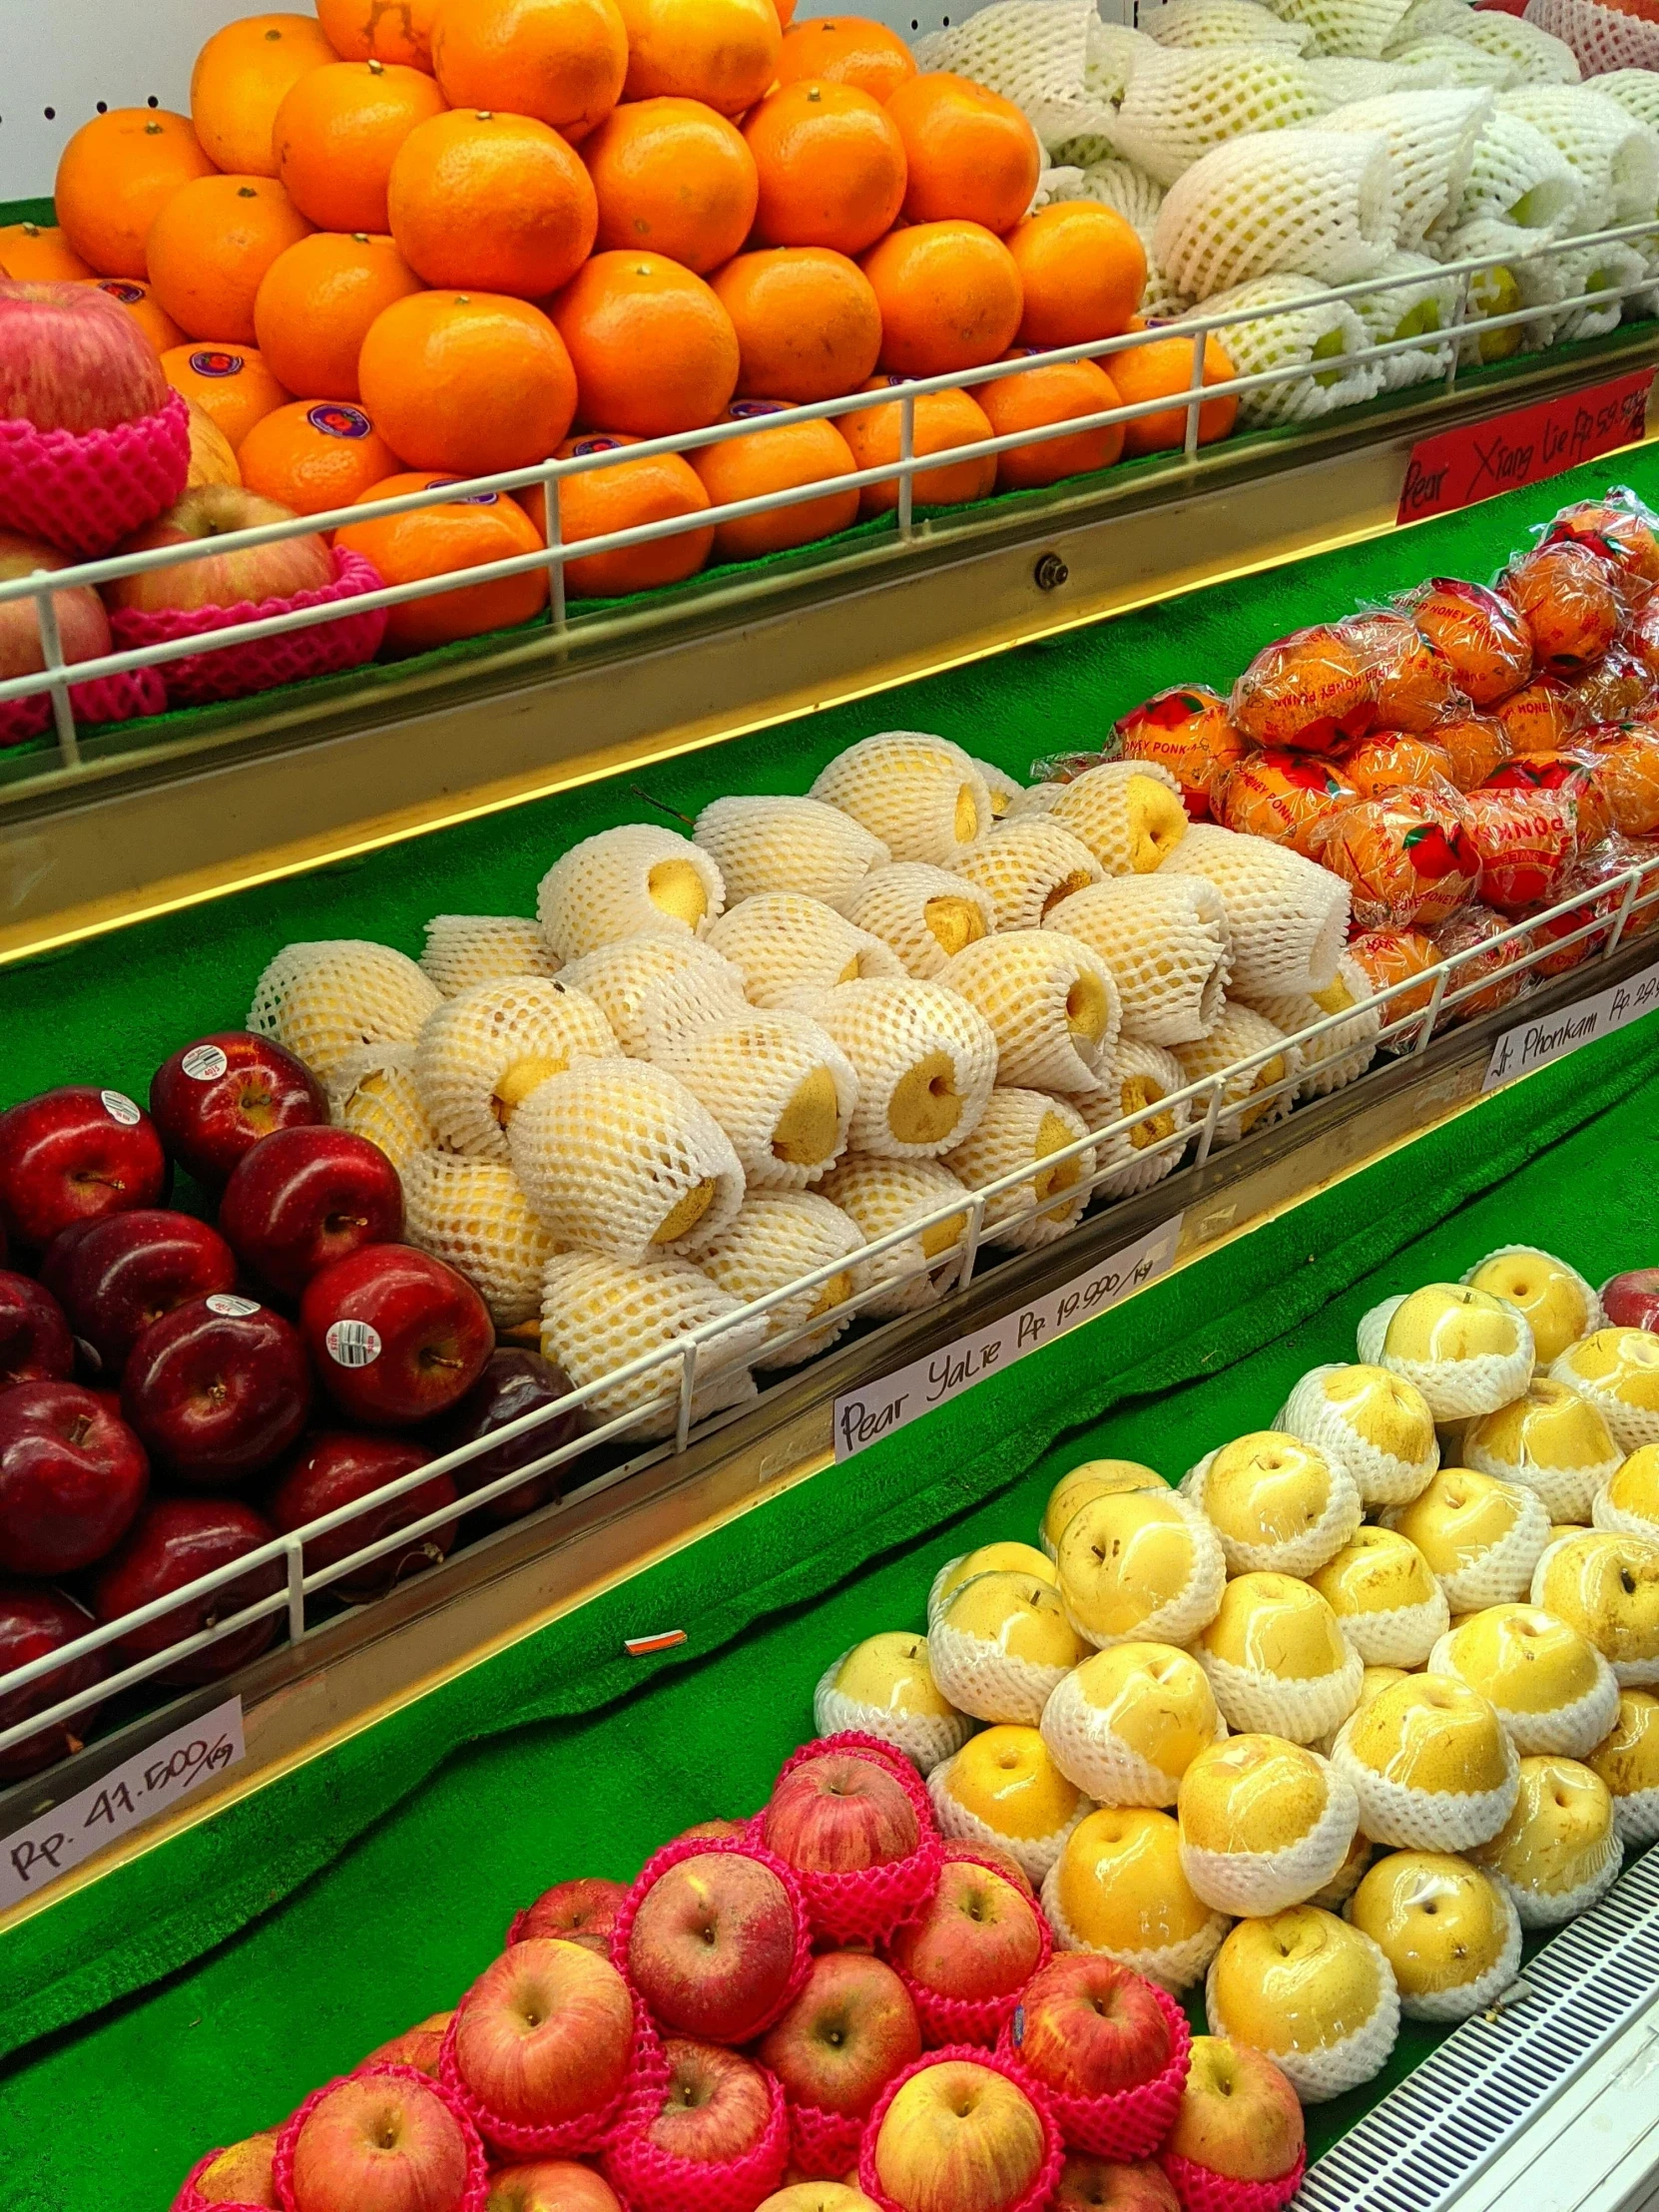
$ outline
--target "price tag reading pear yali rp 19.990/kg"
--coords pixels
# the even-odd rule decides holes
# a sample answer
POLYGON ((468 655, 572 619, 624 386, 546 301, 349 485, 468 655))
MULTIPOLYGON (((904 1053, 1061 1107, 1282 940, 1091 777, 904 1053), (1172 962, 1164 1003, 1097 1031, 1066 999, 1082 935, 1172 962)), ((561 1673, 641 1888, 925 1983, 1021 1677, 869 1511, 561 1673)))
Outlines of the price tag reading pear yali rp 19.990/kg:
POLYGON ((241 1697, 235 1697, 130 1758, 70 1800, 44 1814, 0 1842, 0 1911, 36 1894, 122 1834, 155 1817, 246 1756, 241 1697))

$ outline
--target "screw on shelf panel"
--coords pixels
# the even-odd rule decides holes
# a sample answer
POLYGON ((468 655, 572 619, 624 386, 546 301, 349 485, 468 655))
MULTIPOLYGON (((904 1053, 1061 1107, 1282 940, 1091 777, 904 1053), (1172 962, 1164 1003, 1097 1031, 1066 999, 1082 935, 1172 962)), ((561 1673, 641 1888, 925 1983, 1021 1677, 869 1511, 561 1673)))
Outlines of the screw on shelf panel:
POLYGON ((1036 587, 1042 592, 1050 592, 1065 584, 1069 577, 1069 567, 1063 558, 1055 552, 1049 551, 1038 557, 1034 569, 1033 576, 1036 587))

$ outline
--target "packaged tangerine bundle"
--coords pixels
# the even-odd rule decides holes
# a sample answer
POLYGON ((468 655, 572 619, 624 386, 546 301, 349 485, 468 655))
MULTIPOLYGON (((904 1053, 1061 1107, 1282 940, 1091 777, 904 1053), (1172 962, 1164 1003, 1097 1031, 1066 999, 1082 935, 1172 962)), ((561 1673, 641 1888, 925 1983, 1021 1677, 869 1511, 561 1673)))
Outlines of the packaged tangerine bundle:
POLYGON ((1559 675, 1543 672, 1493 704, 1492 713, 1505 731, 1512 753, 1517 755, 1558 750, 1568 745, 1584 726, 1583 704, 1574 688, 1559 675))
POLYGON ((1577 851, 1581 856, 1597 848, 1613 828, 1610 801, 1599 769, 1592 755, 1575 750, 1570 752, 1548 752, 1519 756, 1501 764, 1486 781, 1488 789, 1513 791, 1528 790, 1558 793, 1572 809, 1577 851))
POLYGON ((1644 837, 1659 833, 1659 727, 1643 720, 1604 724, 1585 733, 1581 744, 1605 794, 1614 830, 1627 837, 1644 837))
MULTIPOLYGON (((1363 931, 1352 939, 1347 952, 1379 993, 1419 977, 1426 978, 1416 987, 1398 992, 1381 1008, 1384 1032, 1429 1007, 1433 992, 1433 972, 1442 957, 1431 939, 1418 931, 1386 927, 1363 931)), ((1420 1023, 1383 1038, 1384 1048, 1395 1051, 1409 1050, 1418 1040, 1420 1023)))
POLYGON ((1449 762, 1449 780, 1465 792, 1483 783, 1510 757, 1513 750, 1507 730, 1494 716, 1472 711, 1437 728, 1433 741, 1446 755, 1449 762))
POLYGON ((1530 639, 1538 666, 1550 673, 1571 676, 1592 666, 1611 647, 1628 610, 1625 572, 1579 541, 1563 540, 1540 545, 1511 564, 1501 577, 1499 588, 1518 613, 1530 639))
POLYGON ((1258 653, 1234 685, 1230 708, 1233 724, 1250 745, 1327 753, 1371 728, 1378 719, 1373 656, 1364 639, 1355 641, 1334 625, 1317 625, 1272 642, 1258 653))
POLYGON ((1553 944, 1559 946, 1538 963, 1539 977, 1553 977, 1569 971, 1605 949, 1621 899, 1623 885, 1614 885, 1595 897, 1590 895, 1615 872, 1604 856, 1608 848, 1604 845, 1593 854, 1573 860, 1551 905, 1576 897, 1584 901, 1572 910, 1537 922, 1531 934, 1535 945, 1553 944), (1577 934, 1593 921, 1597 925, 1586 935, 1577 934))
POLYGON ((1533 948, 1524 932, 1505 945, 1494 942, 1513 926, 1510 921, 1483 904, 1471 904, 1431 933, 1440 958, 1458 961, 1447 984, 1447 998, 1490 976, 1491 981, 1442 1013, 1442 1024, 1459 1024, 1498 1010, 1534 987, 1533 972, 1518 965, 1533 948))
POLYGON ((1335 757, 1335 764, 1362 799, 1378 799, 1399 789, 1432 786, 1438 779, 1461 788, 1450 752, 1439 742, 1438 729, 1432 738, 1384 726, 1343 746, 1335 757))
POLYGON ((1577 857, 1576 810, 1558 791, 1484 788, 1465 796, 1463 805, 1470 837, 1481 859, 1480 892, 1485 902, 1512 919, 1530 909, 1546 907, 1560 898, 1567 874, 1577 857))
POLYGON ((1627 487, 1613 487, 1604 499, 1575 502, 1560 510, 1542 532, 1541 546, 1567 541, 1584 545, 1638 584, 1650 587, 1659 581, 1659 518, 1627 487))
POLYGON ((1370 663, 1379 724, 1393 730, 1414 733, 1427 732, 1468 707, 1450 656, 1403 615, 1391 610, 1370 610, 1344 619, 1335 629, 1370 663))
POLYGON ((1170 688, 1147 699, 1115 724, 1120 758, 1157 762, 1176 777, 1189 818, 1200 823, 1212 819, 1214 797, 1219 780, 1246 755, 1246 743, 1231 722, 1227 702, 1206 686, 1196 685, 1170 688))
POLYGON ((1444 783, 1436 788, 1405 789, 1377 800, 1355 802, 1332 818, 1318 856, 1323 865, 1351 884, 1355 920, 1365 929, 1387 927, 1430 930, 1447 921, 1473 898, 1480 879, 1480 858, 1469 831, 1461 795, 1444 783))
POLYGON ((1646 666, 1622 633, 1604 656, 1588 670, 1570 683, 1582 715, 1590 723, 1615 722, 1642 711, 1655 697, 1653 678, 1646 666))
POLYGON ((1319 756, 1270 747, 1250 754, 1218 779, 1210 804, 1215 819, 1230 830, 1289 846, 1315 860, 1334 814, 1363 795, 1335 762, 1319 756))
POLYGON ((1513 605, 1482 585, 1438 577, 1395 600, 1395 609, 1449 661, 1457 687, 1475 708, 1490 707, 1528 682, 1534 670, 1531 639, 1513 605))

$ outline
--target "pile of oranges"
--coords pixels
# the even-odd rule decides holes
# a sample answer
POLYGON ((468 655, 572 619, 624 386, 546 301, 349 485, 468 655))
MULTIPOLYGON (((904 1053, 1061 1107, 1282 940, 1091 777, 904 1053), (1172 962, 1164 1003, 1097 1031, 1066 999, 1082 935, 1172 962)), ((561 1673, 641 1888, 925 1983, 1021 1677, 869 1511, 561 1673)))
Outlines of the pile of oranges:
MULTIPOLYGON (((210 37, 194 66, 190 118, 142 108, 100 115, 70 139, 56 177, 57 231, 0 231, 0 263, 12 274, 100 281, 147 329, 170 380, 198 409, 198 476, 233 477, 300 512, 711 425, 733 414, 778 413, 766 431, 680 456, 617 462, 562 483, 559 526, 566 542, 898 459, 900 409, 890 396, 832 422, 798 420, 790 405, 960 371, 1025 351, 1114 335, 1132 325, 1146 272, 1139 238, 1115 213, 1089 202, 1028 214, 1043 158, 1030 124, 1010 102, 958 75, 919 73, 905 44, 877 22, 839 16, 792 24, 793 0, 317 0, 317 16, 255 15, 210 37)), ((1192 347, 1177 338, 1113 357, 1113 376, 1088 360, 917 399, 915 449, 924 454, 1186 387, 1192 347)), ((897 503, 890 483, 845 491, 572 565, 570 590, 613 594, 681 579, 710 558, 747 558, 810 541, 897 503)), ((342 534, 392 581, 438 574, 541 544, 538 499, 495 495, 354 526, 342 534)), ((1109 466, 1125 446, 1113 427, 922 472, 917 500, 944 504, 1109 466)), ((407 649, 533 616, 547 592, 540 572, 395 609, 392 642, 407 649)), ((1181 441, 1180 408, 1132 425, 1131 451, 1181 441)), ((1206 407, 1206 435, 1231 428, 1231 401, 1206 407)))

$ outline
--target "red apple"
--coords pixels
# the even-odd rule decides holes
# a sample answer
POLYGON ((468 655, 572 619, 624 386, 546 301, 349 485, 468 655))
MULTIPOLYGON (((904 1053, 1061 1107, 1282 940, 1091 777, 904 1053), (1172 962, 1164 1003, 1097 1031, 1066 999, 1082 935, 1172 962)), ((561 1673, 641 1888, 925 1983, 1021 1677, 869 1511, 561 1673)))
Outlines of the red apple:
POLYGON ((1264 2182, 1280 2179, 1294 2169, 1306 2138, 1302 2110, 1292 2083, 1266 2055, 1248 2046, 1211 2035, 1193 2038, 1186 2086, 1165 2149, 1236 2181, 1264 2182))
POLYGON ((438 2077, 440 2055, 446 2032, 454 2014, 450 2010, 431 2015, 371 2051, 354 2070, 361 2072, 392 2064, 410 2065, 434 2079, 438 2077))
POLYGON ((273 2129, 260 2132, 219 2152, 210 2166, 196 2179, 196 2192, 206 2203, 280 2208, 280 2199, 276 2186, 273 2168, 278 2130, 273 2129))
POLYGON ((763 1817, 763 1838, 768 1847, 793 1866, 810 1872, 855 1872, 907 1857, 917 1849, 920 1831, 915 1808, 900 1782, 882 1766, 849 1752, 830 1752, 803 1762, 779 1783, 763 1817))
POLYGON ((19 1274, 0 1269, 0 1392, 20 1382, 68 1380, 73 1372, 75 1352, 68 1324, 56 1299, 41 1284, 19 1274))
POLYGON ((1606 1284, 1601 1295, 1606 1320, 1610 1326, 1634 1328, 1659 1335, 1659 1267, 1618 1274, 1606 1284))
POLYGON ((923 1988, 944 1997, 977 2000, 1014 1996, 1030 1979, 1041 1957, 1042 1937, 1035 1906, 1016 1889, 988 1869, 960 1861, 944 1866, 938 1888, 919 1918, 903 1925, 889 1945, 894 1962, 923 1988))
MULTIPOLYGON (((434 1432, 434 1449, 443 1454, 483 1438, 505 1425, 568 1394, 573 1386, 560 1369, 536 1353, 520 1347, 498 1345, 477 1382, 434 1432)), ((465 1496, 571 1441, 587 1425, 583 1411, 575 1407, 452 1470, 458 1490, 465 1496)), ((538 1474, 481 1508, 491 1521, 505 1525, 560 1494, 559 1470, 538 1474)))
POLYGON ((217 1032, 178 1049, 156 1072, 150 1088, 150 1108, 168 1152, 190 1173, 211 1186, 223 1186, 243 1157, 258 1143, 280 1129, 327 1124, 327 1101, 321 1084, 298 1057, 271 1038, 246 1031, 217 1032))
MULTIPOLYGON (((83 1608, 62 1593, 43 1587, 0 1586, 0 1678, 88 1634, 96 1624, 83 1608)), ((95 1651, 0 1697, 0 1732, 4 1732, 66 1698, 99 1683, 107 1672, 103 1655, 95 1651)), ((82 1740, 99 1707, 91 1706, 75 1716, 54 1723, 0 1753, 0 1783, 30 1775, 81 1748, 82 1740)))
MULTIPOLYGON (((331 1430, 310 1437, 279 1479, 271 1503, 278 1529, 287 1534, 394 1481, 431 1461, 431 1450, 394 1437, 331 1430)), ((431 1512, 456 1502, 454 1484, 442 1473, 306 1542, 302 1556, 305 1574, 315 1574, 431 1512)), ((451 1521, 377 1557, 328 1586, 342 1597, 356 1601, 383 1594, 409 1575, 441 1562, 453 1545, 457 1526, 451 1521)))
MULTIPOLYGON (((53 591, 52 602, 56 613, 64 662, 73 664, 96 658, 113 651, 109 617, 96 589, 86 586, 72 586, 53 591)), ((35 600, 19 599, 0 604, 0 678, 7 679, 44 670, 46 664, 35 600)), ((9 531, 0 531, 0 581, 10 581, 44 569, 52 573, 68 565, 69 557, 60 550, 9 531)))
POLYGON ((219 539, 293 518, 293 511, 237 484, 202 484, 186 491, 174 507, 125 541, 118 551, 124 554, 198 542, 208 549, 198 558, 121 577, 105 588, 112 609, 148 612, 198 611, 290 596, 331 585, 334 572, 331 552, 321 535, 310 532, 259 545, 212 551, 219 539))
POLYGON ((130 315, 95 285, 9 280, 0 281, 0 417, 25 420, 40 430, 63 430, 77 434, 118 426, 159 410, 170 394, 156 350, 130 315))
POLYGON ((866 2117, 888 2082, 921 2055, 921 2038, 914 2007, 897 1973, 870 1953, 846 1950, 822 1953, 815 1960, 806 1988, 758 2045, 758 2056, 779 2078, 792 2102, 851 2117, 866 2117))
POLYGON ((472 1985, 458 2007, 454 2043, 457 2067, 469 2091, 497 2118, 525 2128, 554 2127, 601 2113, 616 2100, 629 2074, 634 2030, 633 1998, 616 1966, 583 1946, 559 1939, 535 1937, 512 1944, 472 1985))
POLYGON ((494 1332, 486 1305, 471 1284, 441 1261, 408 1245, 368 1245, 310 1279, 300 1301, 300 1326, 326 1390, 345 1414, 375 1426, 404 1426, 448 1410, 466 1395, 481 1375, 494 1347, 494 1332))
POLYGON ((941 1842, 942 1856, 946 1862, 962 1860, 990 1863, 1011 1884, 1026 1896, 1034 1899, 1036 1895, 1034 1887, 1014 1856, 1002 1847, 988 1842, 959 1842, 946 1839, 941 1842))
POLYGON ((22 1574, 55 1575, 70 1572, 103 1558, 130 1528, 145 1497, 149 1467, 140 1439, 89 1391, 69 1382, 22 1382, 0 1393, 0 1569, 22 1574))
POLYGON ((156 1125, 124 1093, 90 1086, 69 1086, 41 1094, 0 1113, 0 1220, 16 1247, 42 1251, 64 1227, 117 1212, 156 1205, 165 1195, 170 1175, 156 1125))
POLYGON ((693 1825, 682 1832, 674 1841, 703 1840, 734 1840, 746 1835, 749 1826, 748 1822, 720 1817, 716 1817, 693 1825))
POLYGON ((297 1331, 281 1317, 248 1299, 218 1293, 175 1307, 143 1330, 127 1357, 122 1383, 123 1413, 157 1461, 194 1488, 240 1484, 275 1463, 304 1429, 312 1396, 309 1366, 297 1331))
MULTIPOLYGON (((99 1622, 111 1623, 274 1541, 276 1531, 254 1508, 235 1500, 164 1498, 151 1503, 96 1580, 93 1596, 99 1622)), ((154 1620, 119 1637, 118 1648, 130 1662, 148 1659, 282 1587, 284 1576, 280 1560, 272 1560, 206 1592, 199 1592, 154 1620)), ((159 1672, 153 1679, 165 1685, 190 1687, 222 1678, 266 1650, 276 1632, 278 1616, 269 1613, 159 1672)))
POLYGON ((759 2066, 729 2050, 694 2040, 670 2037, 663 2047, 669 2073, 661 2110, 649 2129, 649 2141, 667 2156, 698 2163, 729 2163, 752 2153, 765 2137, 771 2119, 772 2095, 766 2075, 759 2066))
POLYGON ((544 1893, 526 1910, 517 1940, 541 1936, 561 1937, 584 1945, 609 1959, 612 1931, 628 1890, 621 1884, 598 1878, 578 1878, 558 1884, 544 1893))
POLYGON ((1119 2163, 1074 2153, 1066 2158, 1051 2203, 1051 2212, 1182 2212, 1181 2204, 1164 2170, 1153 2160, 1119 2163))
POLYGON ((42 1279, 59 1299, 72 1330, 95 1354, 101 1374, 118 1375, 138 1337, 155 1321, 188 1302, 234 1291, 238 1262, 225 1240, 210 1225, 177 1211, 143 1207, 61 1232, 42 1260, 42 1279))
POLYGON ((485 2212, 623 2212, 620 2200, 602 2176, 592 2168, 567 2160, 549 2160, 498 2168, 491 2174, 485 2212))
POLYGON ((296 1296, 315 1273, 367 1245, 394 1242, 403 1232, 402 1186, 392 1163, 378 1147, 351 1132, 319 1126, 277 1129, 252 1148, 232 1172, 220 1207, 219 1226, 246 1267, 279 1291, 296 1296))
POLYGON ((1023 2064, 1046 2086, 1071 2097, 1090 2098, 1127 2090, 1157 2076, 1169 2064, 1172 2042, 1168 2021, 1148 1981, 1105 1954, 1082 1952, 1058 1954, 1030 1982, 1022 1998, 1023 2030, 1018 2049, 1023 2064))
POLYGON ((669 2027, 715 2042, 742 2043, 761 2033, 785 2001, 795 1969, 797 1929, 794 1902, 773 1869, 740 1852, 709 1852, 679 1861, 658 1877, 642 1899, 631 1930, 628 1956, 629 1976, 656 2016, 669 2027))
POLYGON ((310 2109, 293 2145, 291 2212, 460 2212, 470 2179, 468 2137, 447 2103, 430 2087, 402 2076, 361 2073, 336 2084, 310 2109))
POLYGON ((1008 2212, 1032 2191, 1048 2152, 1043 2121, 1029 2098, 1008 2076, 993 2067, 969 2060, 941 2059, 912 2074, 892 2096, 872 2145, 875 2173, 884 2194, 904 2212, 1008 2212))

